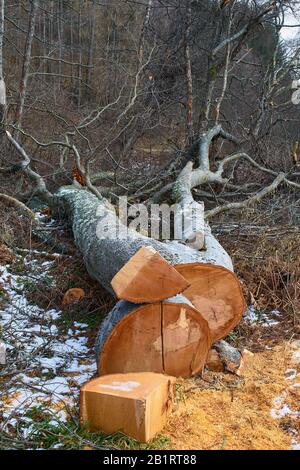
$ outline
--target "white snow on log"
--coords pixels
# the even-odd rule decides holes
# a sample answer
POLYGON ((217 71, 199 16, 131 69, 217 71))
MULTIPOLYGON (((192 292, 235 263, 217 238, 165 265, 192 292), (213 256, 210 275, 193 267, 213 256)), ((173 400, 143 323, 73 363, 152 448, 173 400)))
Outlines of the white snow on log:
POLYGON ((114 381, 110 384, 99 384, 98 387, 103 388, 128 392, 130 392, 136 389, 142 385, 138 382, 134 381, 114 381))

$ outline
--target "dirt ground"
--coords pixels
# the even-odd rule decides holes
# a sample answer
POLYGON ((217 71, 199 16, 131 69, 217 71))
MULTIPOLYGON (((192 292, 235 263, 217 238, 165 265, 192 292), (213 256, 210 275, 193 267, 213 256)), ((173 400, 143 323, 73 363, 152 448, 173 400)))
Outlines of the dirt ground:
POLYGON ((240 378, 230 374, 206 372, 203 379, 196 379, 183 382, 184 398, 180 400, 164 432, 170 439, 168 449, 244 450, 259 449, 276 450, 300 449, 300 363, 299 359, 300 341, 291 343, 285 342, 271 349, 267 349, 263 352, 256 353, 244 377, 240 378))

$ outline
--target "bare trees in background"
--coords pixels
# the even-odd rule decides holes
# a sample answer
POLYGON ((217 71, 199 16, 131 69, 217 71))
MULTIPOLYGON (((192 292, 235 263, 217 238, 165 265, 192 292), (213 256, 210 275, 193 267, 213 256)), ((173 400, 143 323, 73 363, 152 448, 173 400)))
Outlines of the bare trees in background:
POLYGON ((71 183, 77 173, 80 184, 85 185, 98 197, 129 194, 132 201, 161 201, 180 197, 173 182, 180 180, 192 195, 205 201, 208 218, 227 210, 242 208, 259 201, 280 186, 296 193, 300 189, 299 170, 291 153, 299 139, 299 107, 291 102, 291 83, 299 74, 299 46, 284 43, 281 32, 287 13, 298 7, 296 2, 283 1, 229 1, 157 0, 100 2, 96 0, 59 1, 25 0, 11 5, 2 0, 3 20, 0 26, 2 39, 1 110, 2 128, 7 131, 8 141, 2 145, 0 166, 3 172, 17 182, 11 194, 27 203, 33 195, 46 193, 47 202, 61 185, 71 183), (7 107, 5 97, 4 75, 7 92, 7 107))
POLYGON ((14 123, 18 128, 21 124, 22 116, 25 100, 27 85, 30 69, 31 56, 32 46, 35 29, 36 19, 38 7, 38 0, 32 0, 30 6, 29 21, 28 28, 25 45, 24 54, 21 77, 19 88, 19 97, 16 109, 15 121, 14 123))

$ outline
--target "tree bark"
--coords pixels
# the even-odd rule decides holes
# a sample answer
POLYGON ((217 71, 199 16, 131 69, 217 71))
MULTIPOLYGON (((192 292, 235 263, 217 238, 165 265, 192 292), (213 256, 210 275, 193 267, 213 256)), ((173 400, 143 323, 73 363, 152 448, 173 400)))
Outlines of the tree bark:
POLYGON ((57 194, 58 198, 63 202, 71 223, 76 245, 83 255, 86 267, 91 277, 99 281, 103 287, 113 294, 111 286, 111 280, 139 249, 144 246, 151 246, 157 251, 172 265, 200 262, 220 265, 233 272, 233 265, 230 257, 212 234, 208 224, 205 229, 206 251, 197 251, 181 243, 174 241, 164 243, 147 237, 125 226, 116 215, 105 199, 101 201, 87 190, 70 187, 62 187, 57 194), (117 239, 116 229, 120 233, 117 239))
POLYGON ((190 41, 190 32, 192 20, 192 15, 191 4, 190 0, 188 0, 186 7, 186 22, 184 42, 185 44, 185 58, 186 76, 187 98, 187 114, 186 118, 187 126, 187 136, 188 144, 190 147, 193 143, 194 136, 193 113, 193 87, 192 70, 191 53, 189 41, 190 41))
POLYGON ((32 0, 31 4, 31 8, 29 22, 28 31, 26 41, 24 56, 24 61, 23 63, 21 80, 19 90, 19 100, 16 111, 15 124, 18 128, 20 126, 22 117, 25 100, 27 88, 27 84, 29 75, 29 70, 31 58, 31 54, 33 39, 35 28, 36 18, 38 6, 38 0, 32 0))

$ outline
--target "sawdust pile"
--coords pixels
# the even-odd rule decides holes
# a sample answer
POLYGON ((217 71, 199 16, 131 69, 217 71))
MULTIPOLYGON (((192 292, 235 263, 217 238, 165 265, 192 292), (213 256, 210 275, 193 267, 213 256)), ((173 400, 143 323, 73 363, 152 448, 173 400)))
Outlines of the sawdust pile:
POLYGON ((170 438, 169 449, 246 450, 259 449, 276 450, 291 449, 294 435, 294 443, 299 432, 299 413, 299 388, 294 388, 292 393, 288 393, 288 408, 281 403, 281 409, 275 410, 277 397, 285 396, 290 388, 284 371, 289 370, 290 352, 288 343, 283 343, 273 349, 267 349, 263 352, 255 354, 255 359, 251 368, 242 379, 229 374, 215 373, 205 373, 204 380, 198 379, 191 380, 184 384, 185 392, 185 399, 179 402, 164 433, 170 438), (277 411, 279 416, 273 416, 277 411))

